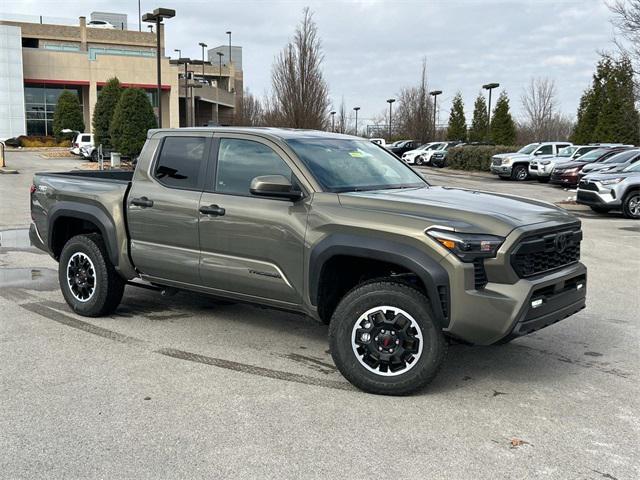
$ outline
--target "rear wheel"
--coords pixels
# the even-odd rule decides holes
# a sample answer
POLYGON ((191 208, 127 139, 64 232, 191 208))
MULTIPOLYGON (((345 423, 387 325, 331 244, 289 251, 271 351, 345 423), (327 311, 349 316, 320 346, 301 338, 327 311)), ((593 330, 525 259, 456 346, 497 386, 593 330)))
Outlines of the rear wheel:
POLYGON ((523 181, 527 179, 528 178, 528 174, 527 167, 523 165, 517 165, 513 167, 513 168, 511 176, 512 179, 518 181, 523 181))
POLYGON ((90 158, 92 162, 98 162, 99 160, 99 158, 98 151, 94 149, 91 154, 91 156, 90 158))
POLYGON ((124 292, 125 281, 116 271, 109 259, 103 239, 99 234, 89 234, 72 237, 64 246, 59 260, 59 281, 62 293, 68 305, 77 313, 84 316, 94 317, 107 315, 113 312, 120 303, 124 292))
POLYGON ((370 393, 390 395, 407 395, 423 387, 433 380, 443 362, 447 349, 447 343, 441 330, 436 324, 427 297, 411 286, 387 278, 357 286, 341 300, 332 317, 329 329, 329 338, 332 356, 340 372, 355 386, 370 393))
POLYGON ((633 219, 640 219, 640 191, 632 191, 626 195, 623 201, 623 213, 625 217, 633 219))

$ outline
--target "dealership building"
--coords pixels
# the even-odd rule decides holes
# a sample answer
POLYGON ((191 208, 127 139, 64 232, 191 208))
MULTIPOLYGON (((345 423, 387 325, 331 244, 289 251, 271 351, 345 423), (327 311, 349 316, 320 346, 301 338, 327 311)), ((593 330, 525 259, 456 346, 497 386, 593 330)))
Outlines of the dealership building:
POLYGON ((53 117, 58 97, 65 90, 76 92, 84 113, 85 130, 90 133, 93 113, 100 90, 110 78, 117 77, 123 86, 144 89, 158 114, 158 102, 162 102, 162 123, 163 127, 198 126, 213 124, 231 124, 243 90, 242 63, 242 48, 237 46, 219 46, 208 51, 207 61, 171 60, 165 51, 164 26, 160 26, 161 74, 161 93, 158 99, 156 62, 157 42, 156 32, 127 30, 126 15, 94 12, 89 22, 81 16, 76 25, 61 25, 5 20, 0 19, 0 140, 21 135, 52 135, 53 117), (89 23, 96 20, 109 21, 111 28, 95 28, 89 23), (122 17, 123 21, 116 25, 113 21, 122 17))

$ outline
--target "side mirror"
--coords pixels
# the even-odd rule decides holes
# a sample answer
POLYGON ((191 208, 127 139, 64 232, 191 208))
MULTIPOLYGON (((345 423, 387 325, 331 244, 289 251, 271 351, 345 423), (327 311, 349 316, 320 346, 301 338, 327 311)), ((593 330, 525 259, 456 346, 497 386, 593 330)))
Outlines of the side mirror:
POLYGON ((250 187, 250 191, 252 195, 261 196, 283 198, 293 201, 299 200, 303 198, 303 192, 299 190, 294 190, 291 181, 282 175, 267 175, 256 177, 251 181, 250 187))

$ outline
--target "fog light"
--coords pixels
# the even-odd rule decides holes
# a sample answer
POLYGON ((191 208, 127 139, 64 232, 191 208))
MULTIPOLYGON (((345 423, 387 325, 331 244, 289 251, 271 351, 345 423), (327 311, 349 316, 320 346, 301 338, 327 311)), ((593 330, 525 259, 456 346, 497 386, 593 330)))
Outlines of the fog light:
POLYGON ((584 286, 584 284, 583 283, 579 283, 576 288, 577 290, 581 290, 584 286))
POLYGON ((544 300, 542 299, 536 299, 531 302, 531 307, 534 308, 534 309, 539 307, 543 304, 544 300))

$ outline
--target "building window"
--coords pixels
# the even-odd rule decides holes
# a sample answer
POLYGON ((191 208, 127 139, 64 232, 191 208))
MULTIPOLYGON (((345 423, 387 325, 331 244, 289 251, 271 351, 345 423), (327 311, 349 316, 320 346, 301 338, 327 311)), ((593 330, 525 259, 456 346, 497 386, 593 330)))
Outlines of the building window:
POLYGON ((58 98, 62 92, 66 90, 77 94, 81 106, 82 108, 82 87, 76 86, 53 85, 25 83, 25 109, 27 129, 27 135, 37 135, 48 136, 53 135, 53 118, 58 98))

